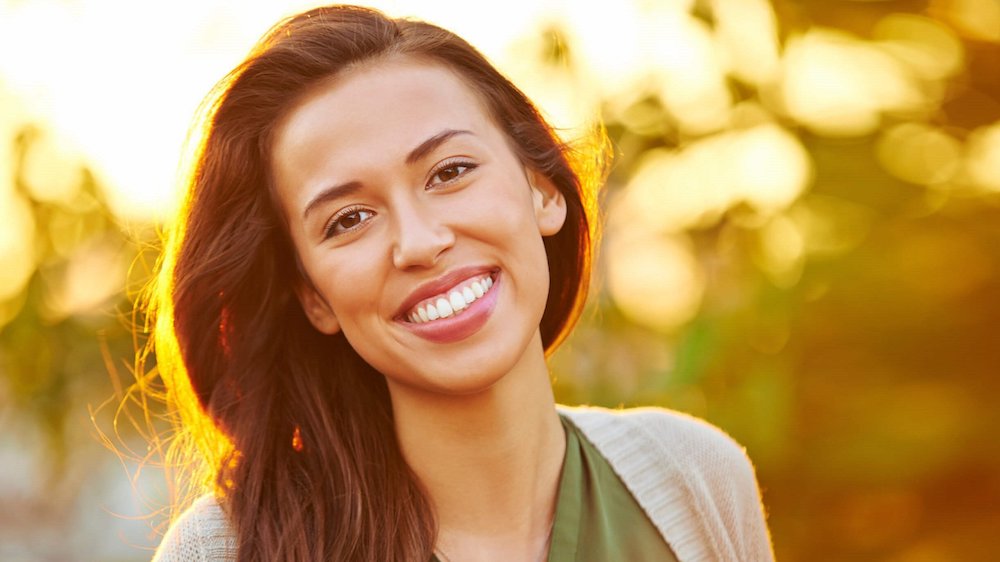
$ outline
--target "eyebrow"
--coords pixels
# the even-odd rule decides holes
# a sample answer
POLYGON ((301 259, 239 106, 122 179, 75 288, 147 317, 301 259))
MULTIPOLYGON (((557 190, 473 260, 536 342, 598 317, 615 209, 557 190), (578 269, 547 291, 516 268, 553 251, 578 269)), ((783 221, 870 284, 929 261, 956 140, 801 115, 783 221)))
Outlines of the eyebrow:
POLYGON ((439 146, 451 138, 457 135, 466 134, 473 135, 471 131, 465 130, 447 129, 432 136, 424 141, 410 152, 405 159, 406 164, 412 164, 425 156, 439 146))
POLYGON ((314 208, 324 203, 338 198, 350 196, 361 189, 361 183, 356 181, 353 181, 333 186, 323 190, 311 199, 304 208, 303 216, 304 220, 314 208))
MULTIPOLYGON (((408 153, 405 159, 407 165, 413 164, 456 135, 468 134, 473 135, 470 130, 446 129, 426 139, 408 153)), ((303 211, 303 218, 307 218, 310 212, 316 207, 326 202, 353 194, 361 189, 361 183, 357 181, 352 181, 345 183, 326 188, 309 200, 303 211)))

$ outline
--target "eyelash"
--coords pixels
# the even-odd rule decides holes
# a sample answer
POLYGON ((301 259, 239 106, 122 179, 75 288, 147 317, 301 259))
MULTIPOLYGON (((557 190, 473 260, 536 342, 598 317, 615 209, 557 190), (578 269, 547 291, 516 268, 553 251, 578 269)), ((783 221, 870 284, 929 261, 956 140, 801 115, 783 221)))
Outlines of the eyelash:
POLYGON ((448 180, 442 180, 436 183, 428 182, 426 187, 430 188, 436 185, 449 184, 460 179, 470 172, 476 169, 478 165, 466 160, 459 159, 455 160, 446 160, 433 169, 430 175, 430 180, 432 180, 443 172, 449 170, 459 168, 466 168, 462 171, 458 172, 456 176, 448 180))
POLYGON ((344 218, 365 213, 373 216, 375 212, 360 206, 352 206, 344 209, 333 216, 324 228, 324 240, 341 235, 356 229, 360 227, 366 219, 361 218, 359 224, 340 232, 336 232, 336 228, 339 222, 344 218))
MULTIPOLYGON (((323 229, 324 239, 329 239, 347 233, 360 227, 366 219, 362 218, 359 224, 340 232, 336 232, 336 227, 341 220, 347 217, 364 213, 374 215, 374 211, 358 206, 351 206, 342 210, 333 216, 323 229)), ((464 168, 464 170, 458 172, 456 176, 450 179, 437 182, 428 182, 426 187, 429 188, 439 185, 446 185, 457 181, 473 170, 477 168, 477 165, 466 160, 451 160, 443 162, 432 171, 430 177, 431 180, 440 175, 442 172, 459 168, 464 168)))

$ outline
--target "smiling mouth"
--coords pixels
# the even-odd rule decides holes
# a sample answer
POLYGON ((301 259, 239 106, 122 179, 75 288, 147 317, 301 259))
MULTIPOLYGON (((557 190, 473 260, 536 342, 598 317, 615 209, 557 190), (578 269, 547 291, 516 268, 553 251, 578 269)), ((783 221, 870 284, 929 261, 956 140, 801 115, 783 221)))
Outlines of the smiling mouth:
POLYGON ((409 322, 416 324, 423 324, 460 315, 470 306, 489 292, 495 283, 492 274, 481 274, 461 282, 448 291, 420 302, 408 311, 405 317, 409 322))

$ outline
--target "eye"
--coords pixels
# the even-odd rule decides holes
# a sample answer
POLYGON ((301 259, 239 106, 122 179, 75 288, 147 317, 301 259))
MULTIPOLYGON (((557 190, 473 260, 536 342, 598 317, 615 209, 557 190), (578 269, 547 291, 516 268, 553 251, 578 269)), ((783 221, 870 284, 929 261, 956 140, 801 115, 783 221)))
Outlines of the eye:
POLYGON ((375 214, 373 211, 361 208, 347 208, 335 215, 329 222, 324 230, 324 239, 328 239, 332 237, 347 233, 358 228, 375 214))
POLYGON ((476 168, 475 164, 465 161, 446 161, 434 170, 428 183, 427 187, 444 184, 448 184, 455 181, 476 168))

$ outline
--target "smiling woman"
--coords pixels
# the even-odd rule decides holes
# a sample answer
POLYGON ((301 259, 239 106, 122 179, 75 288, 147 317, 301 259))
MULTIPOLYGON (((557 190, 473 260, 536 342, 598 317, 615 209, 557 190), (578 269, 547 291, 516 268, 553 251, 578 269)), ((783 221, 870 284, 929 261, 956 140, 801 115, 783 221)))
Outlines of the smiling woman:
POLYGON ((365 63, 310 92, 277 127, 273 151, 273 180, 306 281, 297 293, 312 324, 330 336, 341 331, 360 356, 386 377, 397 419, 411 408, 401 397, 415 391, 454 393, 480 392, 508 377, 512 369, 536 354, 543 371, 541 346, 532 346, 546 301, 549 281, 543 237, 558 233, 566 217, 566 199, 551 181, 521 163, 478 99, 452 70, 405 55, 365 63), (412 321, 424 307, 427 322, 412 321), (484 298, 475 299, 474 286, 480 285, 484 298))
POLYGON ((157 554, 158 561, 217 560, 441 560, 769 560, 772 556, 752 467, 740 447, 712 426, 665 410, 622 412, 555 406, 545 358, 572 329, 589 285, 594 195, 602 170, 585 164, 604 155, 574 152, 556 137, 528 99, 461 38, 437 27, 354 7, 334 6, 303 13, 278 24, 206 102, 205 135, 194 164, 188 195, 149 302, 156 321, 156 362, 181 417, 174 455, 201 458, 209 481, 188 473, 186 485, 215 482, 172 525, 157 554))

